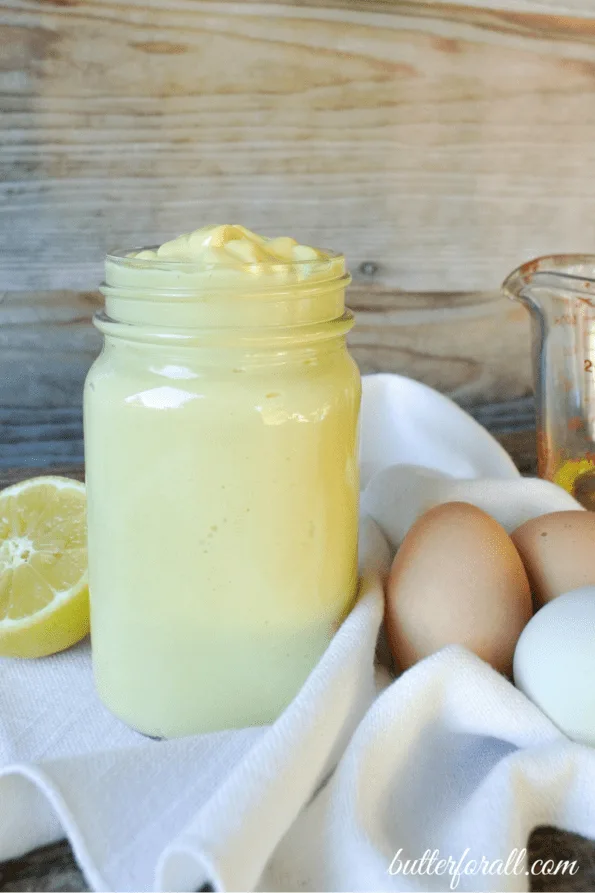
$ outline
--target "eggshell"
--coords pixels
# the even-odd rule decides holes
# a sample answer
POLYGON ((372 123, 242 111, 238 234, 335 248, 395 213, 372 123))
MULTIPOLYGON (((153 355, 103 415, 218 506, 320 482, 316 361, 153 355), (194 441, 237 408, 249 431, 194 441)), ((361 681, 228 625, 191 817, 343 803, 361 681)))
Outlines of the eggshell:
POLYGON ((586 587, 560 596, 540 609, 527 625, 519 639, 514 656, 514 682, 567 736, 578 742, 595 746, 595 646, 595 587, 586 587))
POLYGON ((468 503, 453 502, 434 507, 422 515, 409 530, 393 562, 387 588, 386 623, 390 646, 397 664, 403 670, 418 660, 450 644, 459 644, 466 647, 504 673, 510 674, 516 642, 532 611, 529 583, 520 558, 509 536, 500 524, 480 509, 468 503))
POLYGON ((588 585, 595 585, 595 512, 581 510, 550 513, 526 522, 513 532, 512 539, 523 561, 533 594, 534 602, 537 608, 566 592, 588 585))

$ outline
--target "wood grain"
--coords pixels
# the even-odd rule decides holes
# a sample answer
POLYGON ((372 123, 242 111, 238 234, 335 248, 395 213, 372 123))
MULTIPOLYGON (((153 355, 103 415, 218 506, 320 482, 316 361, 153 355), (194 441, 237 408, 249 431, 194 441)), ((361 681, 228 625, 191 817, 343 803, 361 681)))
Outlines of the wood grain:
MULTIPOLYGON (((356 325, 350 338, 350 347, 363 372, 390 371, 409 375, 437 388, 466 405, 512 399, 529 393, 531 386, 528 317, 524 308, 492 293, 415 293, 387 290, 372 283, 368 287, 354 286, 349 290, 349 303, 356 313, 356 325)), ((29 426, 32 412, 51 407, 80 408, 84 377, 102 342, 98 332, 91 325, 91 316, 101 301, 96 293, 59 291, 30 293, 6 292, 0 303, 0 418, 3 448, 21 438, 14 425, 29 426), (2 408, 25 410, 30 414, 2 417, 2 408)), ((68 424, 66 418, 39 416, 39 422, 57 426, 68 424)), ((42 439, 51 440, 51 428, 47 428, 42 439)))
POLYGON ((386 371, 409 375, 447 394, 466 406, 491 401, 502 401, 527 394, 531 389, 530 341, 528 316, 523 308, 491 292, 467 293, 411 293, 356 287, 350 293, 349 302, 356 313, 356 325, 350 338, 350 347, 363 373, 386 371))
MULTIPOLYGON (((468 0, 463 4, 456 4, 448 0, 434 0, 430 2, 423 0, 354 0, 286 0, 286 5, 297 6, 336 8, 344 10, 362 10, 378 12, 387 12, 396 7, 400 10, 424 6, 431 12, 442 7, 441 12, 449 11, 453 14, 468 14, 470 9, 482 11, 497 11, 548 15, 559 14, 566 14, 574 16, 589 17, 595 16, 595 9, 591 0, 468 0)), ((278 4, 278 0, 261 0, 261 4, 278 4)))
POLYGON ((0 199, 6 220, 0 288, 16 290, 91 289, 99 279, 101 258, 107 247, 158 240, 208 220, 239 220, 266 232, 291 232, 299 238, 344 249, 360 283, 366 282, 361 265, 376 264, 375 282, 383 289, 418 291, 493 291, 510 268, 532 255, 555 250, 589 250, 595 242, 595 117, 588 112, 595 102, 595 22, 585 0, 562 4, 524 3, 525 12, 421 2, 240 3, 182 0, 173 5, 166 0, 4 0, 1 13, 0 114, 0 199), (542 14, 559 8, 585 13, 583 18, 542 14))
MULTIPOLYGON (((89 321, 99 299, 87 293, 44 292, 23 294, 16 292, 0 295, 0 408, 19 407, 28 409, 49 407, 80 406, 84 378, 89 367, 100 348, 101 340, 89 321)), ((7 446, 9 434, 3 424, 0 433, 3 453, 7 446)), ((26 424, 26 419, 17 417, 15 421, 26 424)))
POLYGON ((34 851, 20 858, 0 864, 0 890, 9 893, 31 893, 42 890, 48 893, 63 893, 89 890, 83 875, 75 860, 71 847, 66 840, 34 851))
MULTIPOLYGON (((535 449, 533 431, 535 422, 532 402, 523 397, 531 390, 528 322, 524 309, 491 293, 411 293, 388 291, 373 286, 350 290, 350 303, 356 313, 356 325, 350 337, 350 348, 364 373, 390 371, 412 376, 455 398, 503 441, 523 471, 533 470, 535 449)), ((39 292, 23 301, 21 293, 7 293, 0 303, 0 470, 24 466, 32 470, 68 462, 79 463, 83 461, 83 442, 81 401, 84 378, 102 342, 90 321, 100 299, 93 293, 39 292)))

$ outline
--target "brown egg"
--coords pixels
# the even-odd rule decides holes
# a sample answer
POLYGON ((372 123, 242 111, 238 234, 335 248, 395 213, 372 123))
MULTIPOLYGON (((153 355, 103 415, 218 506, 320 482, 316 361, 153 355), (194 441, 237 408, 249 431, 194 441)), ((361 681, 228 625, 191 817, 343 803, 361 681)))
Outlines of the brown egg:
POLYGON ((470 503, 451 502, 434 507, 422 515, 409 530, 393 562, 387 588, 386 624, 390 645, 397 664, 402 670, 450 643, 465 646, 503 673, 510 674, 516 641, 532 614, 530 589, 526 574, 519 556, 504 528, 490 516, 470 503))
POLYGON ((565 592, 588 585, 595 585, 595 512, 577 510, 550 513, 528 521, 515 530, 511 536, 524 564, 533 594, 534 604, 538 608, 565 592))

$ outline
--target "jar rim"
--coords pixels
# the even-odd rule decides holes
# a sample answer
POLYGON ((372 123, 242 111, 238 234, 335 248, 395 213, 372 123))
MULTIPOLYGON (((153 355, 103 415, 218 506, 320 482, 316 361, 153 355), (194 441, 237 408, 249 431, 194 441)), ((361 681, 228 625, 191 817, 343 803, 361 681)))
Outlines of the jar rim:
MULTIPOLYGON (((149 259, 130 256, 134 253, 146 250, 158 250, 159 244, 151 245, 120 249, 110 249, 106 255, 106 262, 112 262, 118 266, 129 266, 133 269, 164 269, 174 271, 190 271, 199 272, 214 269, 229 269, 228 263, 211 261, 207 264, 196 261, 163 258, 149 259)), ((318 267, 323 268, 337 266, 339 261, 345 261, 344 255, 331 249, 317 248, 322 254, 320 258, 285 261, 276 260, 248 263, 237 261, 234 265, 234 269, 247 272, 259 271, 264 267, 268 268, 275 267, 288 270, 293 268, 318 267)))
POLYGON ((130 298, 133 290, 153 288, 172 297, 176 294, 195 297, 203 290, 214 292, 236 286, 250 293, 258 292, 264 296, 268 294, 283 294, 287 297, 296 289, 302 290, 310 286, 330 285, 349 276, 343 254, 327 251, 320 257, 313 259, 290 261, 273 260, 254 263, 235 262, 232 267, 227 262, 169 259, 148 259, 129 256, 131 252, 160 247, 147 245, 145 249, 126 249, 109 251, 105 259, 105 281, 102 285, 107 288, 127 291, 130 298), (132 276, 136 281, 133 285, 125 281, 132 276))
POLYGON ((239 289, 248 294, 258 293, 265 299, 279 297, 288 299, 297 292, 301 294, 311 290, 313 294, 320 290, 339 285, 346 286, 351 280, 343 254, 331 253, 315 259, 287 262, 267 261, 259 263, 236 263, 232 266, 225 263, 176 260, 146 259, 127 256, 131 249, 110 252, 105 258, 105 279, 101 286, 102 292, 123 293, 130 299, 142 292, 145 299, 150 292, 170 298, 200 300, 204 295, 239 289))
POLYGON ((294 263, 270 261, 254 264, 225 264, 129 257, 125 249, 106 256, 105 280, 99 288, 106 300, 106 311, 112 319, 143 325, 159 321, 165 327, 200 328, 226 327, 229 319, 238 327, 299 325, 312 322, 321 323, 341 316, 345 308, 344 293, 351 280, 343 254, 335 254, 294 263))
POLYGON ((310 259, 277 263, 276 259, 255 263, 230 262, 224 263, 170 259, 130 257, 128 248, 107 254, 105 265, 105 280, 99 287, 105 298, 107 316, 121 322, 148 326, 158 324, 166 328, 196 329, 234 326, 240 328, 297 326, 309 323, 322 323, 341 317, 345 309, 345 290, 351 281, 343 254, 334 253, 310 259))

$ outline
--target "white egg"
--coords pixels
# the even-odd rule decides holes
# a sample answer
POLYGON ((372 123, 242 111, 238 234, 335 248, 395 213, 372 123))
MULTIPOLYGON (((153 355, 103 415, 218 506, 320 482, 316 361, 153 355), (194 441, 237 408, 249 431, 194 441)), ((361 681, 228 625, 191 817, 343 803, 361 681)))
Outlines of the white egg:
POLYGON ((570 738, 578 742, 595 746, 595 621, 595 586, 588 586, 561 595, 541 608, 528 623, 518 640, 514 657, 513 669, 515 685, 532 701, 570 738))

